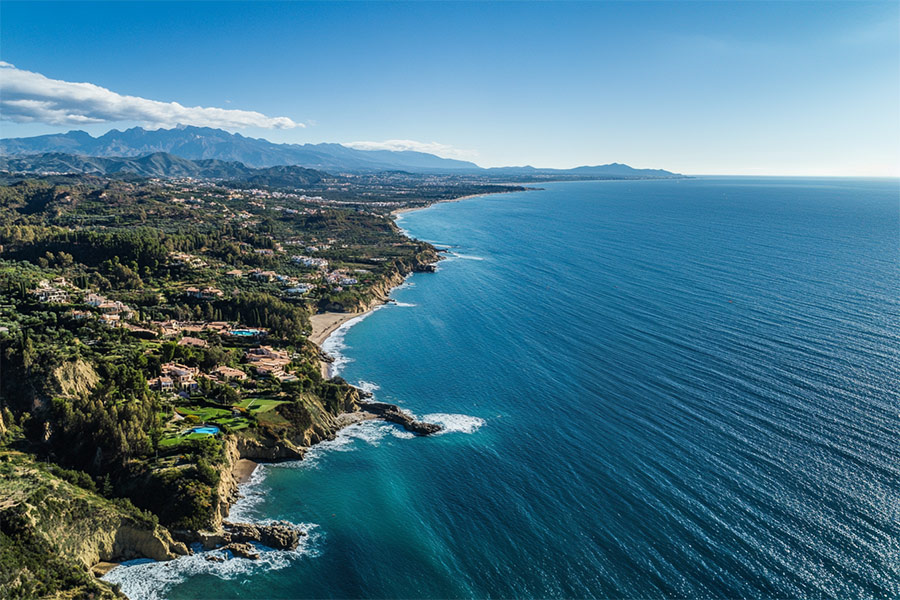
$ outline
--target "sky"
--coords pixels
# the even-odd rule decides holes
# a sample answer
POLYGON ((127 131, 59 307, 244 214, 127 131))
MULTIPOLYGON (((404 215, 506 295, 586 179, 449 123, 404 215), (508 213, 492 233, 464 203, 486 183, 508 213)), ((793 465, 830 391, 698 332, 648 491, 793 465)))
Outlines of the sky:
POLYGON ((615 162, 692 174, 900 176, 900 2, 643 2, 347 3, 21 2, 2 0, 0 10, 0 137, 19 137, 81 129, 97 136, 113 128, 172 127, 179 123, 213 126, 281 143, 341 142, 360 148, 419 149, 488 166, 521 165, 562 168, 615 162))

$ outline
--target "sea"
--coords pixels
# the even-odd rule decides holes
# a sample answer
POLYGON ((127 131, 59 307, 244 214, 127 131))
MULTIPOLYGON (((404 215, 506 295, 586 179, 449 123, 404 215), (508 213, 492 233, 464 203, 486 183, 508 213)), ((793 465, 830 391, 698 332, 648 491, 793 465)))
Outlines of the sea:
POLYGON ((413 275, 391 295, 396 301, 347 324, 326 342, 341 377, 446 429, 434 437, 415 437, 396 426, 374 421, 353 426, 312 449, 303 461, 260 466, 231 514, 234 520, 286 520, 303 526, 308 534, 294 552, 263 551, 262 559, 213 562, 203 553, 166 563, 131 561, 105 576, 133 598, 900 598, 900 187, 897 180, 698 177, 693 179, 540 183, 537 190, 477 197, 404 214, 397 221, 405 231, 444 250, 437 272, 413 275))

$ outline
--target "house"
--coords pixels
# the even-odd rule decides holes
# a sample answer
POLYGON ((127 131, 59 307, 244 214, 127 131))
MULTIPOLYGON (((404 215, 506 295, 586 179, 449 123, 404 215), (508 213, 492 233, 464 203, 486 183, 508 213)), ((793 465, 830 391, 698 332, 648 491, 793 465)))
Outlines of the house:
POLYGON ((254 362, 265 360, 282 360, 290 362, 290 357, 287 352, 273 349, 271 346, 259 346, 248 351, 245 356, 249 361, 254 362))
POLYGON ((133 314, 133 310, 122 302, 118 301, 113 301, 106 300, 97 306, 102 314, 111 315, 116 315, 123 314, 126 318, 130 318, 133 314))
POLYGON ((100 322, 106 325, 113 326, 119 324, 121 318, 119 314, 101 314, 99 318, 100 322))
POLYGON ((292 261, 298 264, 309 267, 313 267, 324 270, 328 268, 328 261, 322 258, 318 258, 300 255, 292 256, 292 261))
POLYGON ((208 287, 201 289, 192 286, 185 289, 185 294, 190 297, 207 300, 223 296, 225 292, 213 287, 208 287))
POLYGON ((206 341, 198 338, 186 336, 181 338, 178 342, 178 346, 188 346, 202 348, 206 348, 210 345, 206 341))
POLYGON ((226 275, 230 277, 239 278, 243 276, 243 271, 239 269, 233 269, 231 270, 226 272, 226 275))
POLYGON ((162 391, 174 391, 174 384, 173 380, 169 377, 164 376, 160 376, 152 379, 147 382, 151 390, 152 389, 162 391))
POLYGON ((190 367, 177 363, 169 363, 162 365, 161 369, 164 376, 171 378, 174 388, 178 389, 191 391, 195 390, 199 387, 194 378, 200 371, 196 368, 190 367))
POLYGON ((85 299, 85 303, 95 308, 108 301, 104 296, 92 292, 88 293, 85 299))
POLYGON ((284 364, 279 362, 266 360, 264 361, 260 361, 253 364, 254 369, 259 376, 269 376, 279 378, 283 373, 283 368, 284 364))
POLYGON ((278 276, 274 271, 265 271, 256 269, 251 274, 252 278, 262 281, 270 282, 278 276))
POLYGON ((246 380, 247 376, 245 372, 237 369, 222 365, 213 370, 213 374, 217 376, 222 381, 230 381, 235 380, 242 381, 246 380))
POLYGON ((69 302, 68 291, 49 285, 45 280, 33 293, 41 303, 60 304, 65 304, 69 302))
POLYGON ((286 289, 285 292, 286 294, 295 295, 300 295, 305 294, 312 290, 314 286, 307 284, 301 284, 294 287, 286 289))

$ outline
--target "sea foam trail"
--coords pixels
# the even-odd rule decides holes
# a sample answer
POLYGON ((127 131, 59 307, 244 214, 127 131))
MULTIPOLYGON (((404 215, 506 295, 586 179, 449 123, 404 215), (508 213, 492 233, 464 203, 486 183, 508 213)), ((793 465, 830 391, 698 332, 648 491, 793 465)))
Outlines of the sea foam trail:
POLYGON ((434 435, 441 435, 449 433, 461 433, 472 434, 485 424, 484 420, 478 417, 461 414, 434 413, 423 416, 424 421, 441 425, 443 430, 434 435))

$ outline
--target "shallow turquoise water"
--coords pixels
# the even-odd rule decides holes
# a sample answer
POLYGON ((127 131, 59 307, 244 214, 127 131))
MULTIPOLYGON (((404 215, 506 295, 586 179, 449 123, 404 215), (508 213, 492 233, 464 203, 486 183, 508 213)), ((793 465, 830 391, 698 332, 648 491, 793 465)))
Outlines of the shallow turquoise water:
POLYGON ((556 183, 541 191, 484 197, 406 214, 400 224, 415 236, 451 247, 437 274, 414 275, 390 304, 330 340, 345 379, 373 389, 376 397, 450 426, 447 434, 416 439, 390 424, 370 423, 346 429, 337 440, 318 446, 306 461, 262 468, 235 511, 238 518, 281 519, 308 524, 310 536, 297 553, 267 553, 259 564, 239 559, 216 564, 195 556, 165 565, 144 563, 111 572, 133 598, 468 597, 900 597, 900 400, 897 370, 900 347, 898 181, 722 178, 673 181, 556 183))

